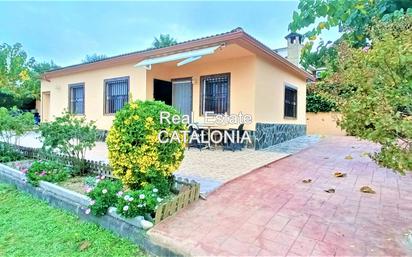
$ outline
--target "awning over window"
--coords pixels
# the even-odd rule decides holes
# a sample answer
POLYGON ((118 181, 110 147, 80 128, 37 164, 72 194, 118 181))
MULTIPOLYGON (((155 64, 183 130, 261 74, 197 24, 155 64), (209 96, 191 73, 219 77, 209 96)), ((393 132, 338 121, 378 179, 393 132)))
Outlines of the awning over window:
POLYGON ((183 60, 177 64, 177 66, 181 66, 186 64, 197 60, 203 57, 203 56, 212 54, 222 45, 217 45, 219 46, 216 46, 200 49, 174 54, 158 57, 146 59, 136 64, 135 67, 139 67, 143 66, 147 68, 148 69, 150 69, 152 64, 157 64, 174 61, 181 60, 183 60))

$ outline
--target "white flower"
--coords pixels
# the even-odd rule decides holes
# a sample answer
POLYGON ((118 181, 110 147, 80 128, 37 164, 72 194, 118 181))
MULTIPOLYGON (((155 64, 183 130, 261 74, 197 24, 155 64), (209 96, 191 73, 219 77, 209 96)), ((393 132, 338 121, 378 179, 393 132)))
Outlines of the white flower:
POLYGON ((109 191, 107 189, 103 189, 102 192, 104 194, 105 194, 109 191))
POLYGON ((121 192, 120 190, 116 195, 118 196, 116 197, 121 197, 123 194, 122 190, 121 192))
POLYGON ((131 196, 127 195, 125 197, 124 195, 124 200, 127 201, 128 201, 130 197, 131 196))
POLYGON ((85 214, 88 214, 86 215, 90 214, 91 210, 90 208, 89 208, 85 210, 85 214))
POLYGON ((157 196, 157 201, 160 202, 163 200, 162 198, 158 197, 157 196))
POLYGON ((139 197, 140 199, 144 199, 145 197, 145 195, 144 194, 140 194, 139 197))
POLYGON ((103 175, 99 178, 103 180, 107 177, 104 175, 103 175))
POLYGON ((153 190, 154 193, 157 193, 158 191, 157 187, 156 189, 155 187, 153 190))
POLYGON ((91 200, 93 201, 90 201, 90 205, 94 205, 95 204, 95 200, 91 200))
POLYGON ((138 204, 137 207, 140 208, 144 205, 141 204, 138 204))
POLYGON ((134 200, 134 199, 135 198, 131 197, 127 200, 130 202, 134 200))
POLYGON ((128 207, 127 205, 123 207, 123 211, 128 211, 129 207, 129 205, 128 207))

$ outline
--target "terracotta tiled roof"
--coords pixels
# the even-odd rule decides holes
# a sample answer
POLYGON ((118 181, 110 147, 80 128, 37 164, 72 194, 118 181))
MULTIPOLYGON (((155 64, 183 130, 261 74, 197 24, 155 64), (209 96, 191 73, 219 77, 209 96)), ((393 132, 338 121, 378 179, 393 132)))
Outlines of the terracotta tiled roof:
POLYGON ((80 66, 82 65, 95 63, 104 61, 121 57, 126 56, 138 54, 153 51, 155 50, 169 48, 173 46, 180 45, 193 42, 202 40, 215 37, 224 35, 236 32, 243 31, 243 29, 239 27, 230 31, 212 35, 195 39, 184 41, 168 46, 157 48, 147 48, 147 49, 130 52, 104 58, 94 61, 76 64, 57 68, 47 71, 51 72, 68 68, 80 66))
POLYGON ((134 61, 137 59, 142 59, 151 56, 169 54, 175 52, 184 51, 191 48, 201 47, 210 44, 223 43, 230 40, 243 39, 256 48, 266 54, 285 64, 294 70, 307 77, 310 77, 311 75, 288 61, 271 49, 250 35, 245 32, 242 28, 238 27, 230 31, 209 36, 186 41, 181 42, 170 46, 158 48, 151 48, 143 50, 121 54, 92 62, 77 64, 59 68, 51 70, 43 74, 43 78, 47 79, 51 77, 56 77, 76 72, 101 68, 105 66, 113 65, 127 61, 134 61))

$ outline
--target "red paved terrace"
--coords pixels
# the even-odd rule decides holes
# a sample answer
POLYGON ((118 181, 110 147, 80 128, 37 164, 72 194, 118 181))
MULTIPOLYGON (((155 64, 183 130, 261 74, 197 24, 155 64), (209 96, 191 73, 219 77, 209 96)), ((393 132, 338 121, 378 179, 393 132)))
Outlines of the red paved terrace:
POLYGON ((188 255, 276 256, 280 255, 303 256, 311 255, 322 256, 358 256, 365 255, 376 256, 387 255, 391 256, 412 255, 412 243, 408 243, 407 237, 412 227, 412 174, 404 176, 399 175, 390 170, 379 167, 364 154, 377 149, 375 145, 349 137, 329 137, 323 139, 317 144, 299 153, 261 168, 222 187, 210 195, 206 201, 200 201, 157 226, 149 232, 153 238, 188 255), (370 186, 377 194, 360 193, 361 186, 370 186), (346 177, 336 178, 333 173, 337 171, 347 173, 346 177), (336 193, 327 193, 323 191, 330 188, 336 189, 336 193), (311 183, 302 183, 303 179, 312 179, 311 183))

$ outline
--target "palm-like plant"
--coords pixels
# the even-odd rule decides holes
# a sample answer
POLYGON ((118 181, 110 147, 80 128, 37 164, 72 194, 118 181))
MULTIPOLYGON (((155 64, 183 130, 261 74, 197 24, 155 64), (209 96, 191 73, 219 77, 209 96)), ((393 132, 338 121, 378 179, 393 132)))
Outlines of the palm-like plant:
POLYGON ((173 45, 177 43, 176 39, 175 39, 168 34, 160 34, 159 38, 155 37, 153 42, 152 45, 155 48, 160 48, 169 46, 173 45))

